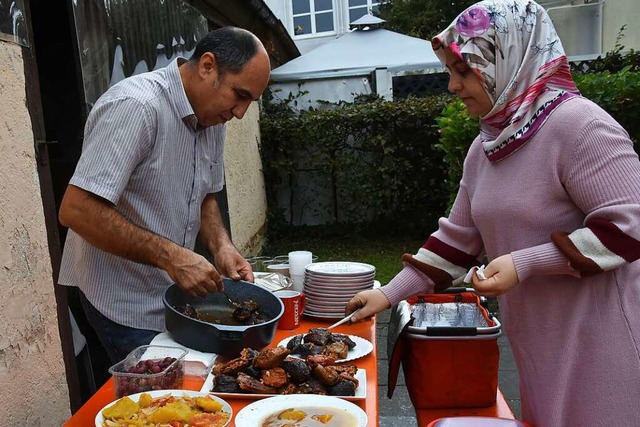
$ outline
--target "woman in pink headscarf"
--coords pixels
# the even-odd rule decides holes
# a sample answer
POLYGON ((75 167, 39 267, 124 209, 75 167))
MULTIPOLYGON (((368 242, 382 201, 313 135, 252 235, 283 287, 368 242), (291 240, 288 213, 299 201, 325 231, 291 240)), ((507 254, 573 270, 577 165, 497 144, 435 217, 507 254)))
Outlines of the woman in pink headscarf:
POLYGON ((385 309, 412 295, 447 288, 485 257, 490 261, 484 270, 486 281, 473 276, 473 286, 479 294, 498 297, 503 328, 510 342, 519 372, 523 419, 537 427, 580 426, 640 426, 640 263, 635 262, 640 256, 640 163, 626 131, 600 107, 580 96, 571 78, 568 62, 551 20, 542 7, 530 0, 485 0, 470 7, 432 41, 433 48, 450 73, 449 90, 460 97, 471 114, 480 117, 481 131, 469 148, 458 195, 448 218, 441 218, 438 228, 415 255, 404 254, 404 269, 384 288, 359 293, 347 304, 347 312, 363 307, 353 320, 359 320, 385 309))

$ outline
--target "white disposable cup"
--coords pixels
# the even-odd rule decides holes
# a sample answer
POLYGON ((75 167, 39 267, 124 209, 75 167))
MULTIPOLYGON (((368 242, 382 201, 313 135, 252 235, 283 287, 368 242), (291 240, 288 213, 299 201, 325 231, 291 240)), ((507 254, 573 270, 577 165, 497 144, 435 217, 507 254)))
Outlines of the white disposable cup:
POLYGON ((306 266, 312 263, 312 253, 309 251, 293 251, 289 253, 289 272, 292 277, 297 276, 304 275, 306 266))
POLYGON ((291 281, 292 281, 291 290, 293 290, 299 292, 304 292, 304 275, 290 275, 291 281))

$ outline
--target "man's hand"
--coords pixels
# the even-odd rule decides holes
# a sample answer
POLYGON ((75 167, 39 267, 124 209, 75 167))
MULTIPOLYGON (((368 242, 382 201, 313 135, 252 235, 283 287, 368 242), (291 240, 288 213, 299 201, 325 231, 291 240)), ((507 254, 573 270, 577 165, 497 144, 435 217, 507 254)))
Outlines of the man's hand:
POLYGON ((201 241, 208 249, 213 256, 217 267, 220 273, 234 280, 242 280, 254 282, 254 277, 252 269, 250 265, 246 260, 238 251, 231 241, 223 223, 215 194, 209 194, 203 202, 201 209, 201 228, 199 233, 199 237, 201 241))
POLYGON ((514 263, 511 254, 507 254, 499 257, 490 262, 484 270, 486 280, 481 280, 478 276, 475 271, 472 278, 474 290, 480 295, 490 297, 495 297, 505 293, 514 287, 519 283, 514 263))
POLYGON ((169 265, 165 269, 174 282, 186 293, 190 295, 203 297, 210 293, 223 290, 222 277, 213 265, 204 257, 188 249, 177 246, 169 265))
POLYGON ((353 323, 368 318, 386 309, 390 308, 390 302, 380 289, 372 289, 357 293, 346 305, 345 314, 347 315, 360 308, 362 309, 349 320, 353 323))
POLYGON ((252 269, 250 265, 247 261, 238 251, 232 243, 219 248, 214 254, 213 254, 217 268, 224 275, 234 280, 244 280, 250 282, 254 282, 254 277, 252 269))

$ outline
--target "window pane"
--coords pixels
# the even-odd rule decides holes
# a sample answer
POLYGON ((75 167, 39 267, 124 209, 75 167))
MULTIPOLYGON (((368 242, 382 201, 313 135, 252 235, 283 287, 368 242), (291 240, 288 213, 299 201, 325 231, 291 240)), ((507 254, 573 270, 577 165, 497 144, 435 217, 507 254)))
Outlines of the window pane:
POLYGON ((310 34, 312 29, 311 28, 311 19, 310 15, 305 15, 307 16, 294 17, 294 35, 310 34))
POLYGON ((357 8, 351 9, 349 11, 349 22, 351 23, 363 16, 367 13, 367 7, 359 7, 361 8, 357 8))
POLYGON ((294 15, 299 14, 306 13, 310 13, 310 4, 309 0, 292 0, 292 7, 293 13, 294 15))
POLYGON ((333 7, 332 4, 332 0, 315 0, 315 10, 316 12, 325 11, 332 11, 333 7))
POLYGON ((316 32, 321 32, 332 31, 334 30, 333 19, 333 12, 326 13, 316 14, 316 32))
POLYGON ((349 5, 350 7, 357 6, 367 5, 367 0, 349 0, 349 5))
POLYGON ((378 13, 379 13, 379 7, 378 5, 374 5, 372 8, 372 12, 374 15, 378 13))

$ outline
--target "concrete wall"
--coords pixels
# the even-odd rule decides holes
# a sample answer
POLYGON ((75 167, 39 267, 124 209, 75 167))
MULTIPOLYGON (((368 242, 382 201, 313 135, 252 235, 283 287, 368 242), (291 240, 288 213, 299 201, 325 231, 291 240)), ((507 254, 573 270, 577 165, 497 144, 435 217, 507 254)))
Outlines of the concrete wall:
POLYGON ((34 150, 34 143, 29 114, 26 107, 25 78, 20 46, 0 41, 0 153, 0 175, 2 179, 0 186, 0 388, 0 426, 57 426, 70 417, 69 400, 57 319, 50 259, 34 150))
POLYGON ((254 101, 242 120, 234 119, 227 124, 227 130, 224 161, 232 239, 234 243, 243 255, 247 256, 257 254, 262 247, 266 226, 266 212, 267 208, 264 179, 259 151, 260 138, 259 127, 259 112, 258 103, 254 101))
POLYGON ((603 18, 603 47, 605 52, 612 50, 615 45, 621 26, 627 25, 620 43, 627 49, 640 50, 640 26, 637 25, 640 20, 640 2, 637 0, 609 0, 604 3, 603 18))

